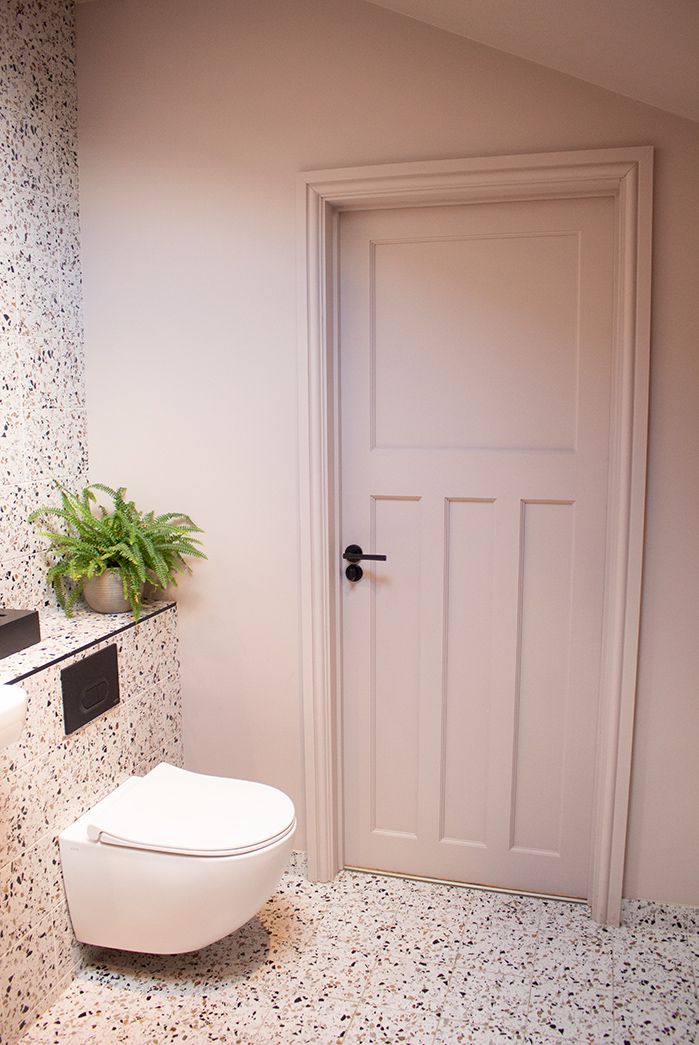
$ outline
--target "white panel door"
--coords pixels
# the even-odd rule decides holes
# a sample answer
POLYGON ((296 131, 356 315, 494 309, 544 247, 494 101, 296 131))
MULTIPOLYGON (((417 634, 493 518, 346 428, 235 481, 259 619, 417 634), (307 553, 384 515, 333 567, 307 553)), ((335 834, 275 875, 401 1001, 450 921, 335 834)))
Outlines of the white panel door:
POLYGON ((613 310, 613 201, 587 198, 343 213, 340 228, 340 335, 342 542, 387 555, 387 563, 365 563, 361 581, 343 580, 343 735, 345 863, 462 881, 581 896, 587 893, 602 616, 613 310))

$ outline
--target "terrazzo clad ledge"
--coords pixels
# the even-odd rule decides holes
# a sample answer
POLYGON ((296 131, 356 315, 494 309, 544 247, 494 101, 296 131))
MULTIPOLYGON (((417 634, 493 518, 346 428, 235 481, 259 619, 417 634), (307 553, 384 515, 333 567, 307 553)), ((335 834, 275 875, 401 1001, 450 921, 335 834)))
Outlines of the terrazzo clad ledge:
MULTIPOLYGON (((43 670, 101 641, 138 626, 129 614, 100 614, 77 608, 69 619, 62 611, 49 608, 40 610, 40 623, 41 641, 0 660, 0 684, 18 683, 38 671, 43 670)), ((169 602, 155 602, 144 605, 140 621, 144 621, 176 605, 169 602)))
POLYGON ((41 611, 42 642, 0 661, 0 682, 19 682, 28 694, 27 719, 21 740, 0 752, 0 1042, 12 1045, 53 1002, 84 965, 90 950, 75 942, 63 890, 57 839, 60 832, 130 775, 142 775, 164 760, 182 766, 181 696, 177 638, 177 616, 175 604, 160 603, 149 606, 138 624, 125 614, 105 615, 79 611, 73 619, 41 611), (62 669, 113 643, 117 646, 121 703, 66 738, 64 734, 60 676, 62 669))

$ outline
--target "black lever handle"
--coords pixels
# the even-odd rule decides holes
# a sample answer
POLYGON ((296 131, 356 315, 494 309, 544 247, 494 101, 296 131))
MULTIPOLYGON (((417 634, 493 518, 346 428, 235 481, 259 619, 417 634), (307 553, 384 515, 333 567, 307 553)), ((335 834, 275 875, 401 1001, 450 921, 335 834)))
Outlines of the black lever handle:
POLYGON ((358 565, 361 560, 386 561, 386 555, 376 554, 364 554, 362 548, 357 545, 348 545, 343 554, 343 559, 347 560, 349 564, 346 568, 345 573, 347 578, 353 582, 359 581, 363 575, 362 567, 358 565))
POLYGON ((364 560, 381 561, 386 561, 388 556, 380 554, 364 554, 362 548, 357 545, 348 545, 343 554, 343 558, 351 563, 357 563, 364 560))

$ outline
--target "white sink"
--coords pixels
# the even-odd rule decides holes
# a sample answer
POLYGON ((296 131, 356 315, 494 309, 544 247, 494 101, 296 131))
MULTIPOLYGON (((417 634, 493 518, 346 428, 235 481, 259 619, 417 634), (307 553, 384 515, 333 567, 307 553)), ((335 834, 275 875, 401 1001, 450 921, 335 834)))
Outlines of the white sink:
POLYGON ((20 739, 26 716, 27 704, 27 695, 24 689, 16 685, 0 684, 0 749, 20 739))

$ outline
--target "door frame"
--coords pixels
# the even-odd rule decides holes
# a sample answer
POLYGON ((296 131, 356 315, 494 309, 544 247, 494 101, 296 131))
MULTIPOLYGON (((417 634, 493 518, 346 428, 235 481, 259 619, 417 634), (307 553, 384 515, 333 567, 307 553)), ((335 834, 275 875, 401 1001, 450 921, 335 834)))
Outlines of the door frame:
POLYGON ((305 172, 297 178, 299 481, 299 522, 301 683, 304 737, 307 851, 311 880, 330 881, 343 865, 342 841, 341 616, 337 330, 338 227, 342 211, 502 201, 613 197, 616 217, 615 256, 616 279, 611 398, 610 449, 601 668, 589 899, 594 920, 619 925, 626 843, 639 635, 645 502, 650 335, 653 148, 636 147, 408 163, 305 172))

